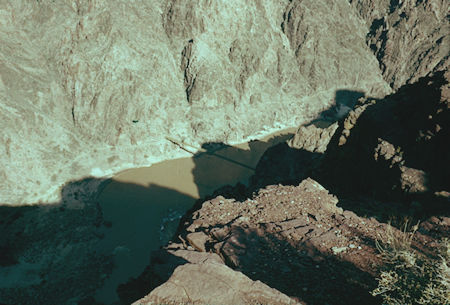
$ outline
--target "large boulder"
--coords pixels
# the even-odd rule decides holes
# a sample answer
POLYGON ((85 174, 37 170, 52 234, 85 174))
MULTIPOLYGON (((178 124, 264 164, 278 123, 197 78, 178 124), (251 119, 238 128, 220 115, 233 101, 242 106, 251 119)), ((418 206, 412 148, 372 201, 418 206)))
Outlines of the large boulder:
POLYGON ((200 264, 187 264, 177 267, 172 275, 167 282, 153 290, 149 295, 133 303, 133 305, 172 304, 238 305, 242 304, 293 305, 299 303, 278 291, 270 287, 259 281, 254 281, 249 278, 240 272, 233 270, 222 263, 204 263, 200 264))

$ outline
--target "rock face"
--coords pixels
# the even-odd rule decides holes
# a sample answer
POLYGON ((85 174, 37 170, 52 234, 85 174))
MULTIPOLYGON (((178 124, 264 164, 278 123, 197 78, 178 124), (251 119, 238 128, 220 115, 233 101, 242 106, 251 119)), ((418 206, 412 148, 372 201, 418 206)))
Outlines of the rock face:
MULTIPOLYGON (((322 121, 299 129, 288 145, 280 144, 267 150, 259 164, 249 189, 239 194, 243 187, 238 186, 225 194, 198 204, 181 222, 177 239, 183 243, 172 243, 152 257, 150 266, 136 282, 123 286, 123 291, 131 291, 142 282, 149 291, 169 279, 166 283, 153 290, 146 298, 156 301, 183 301, 186 293, 178 288, 187 286, 194 296, 197 290, 187 281, 200 269, 205 275, 196 282, 201 283, 206 278, 214 282, 210 269, 211 264, 204 261, 195 267, 166 256, 170 254, 191 252, 201 256, 218 255, 226 265, 254 280, 259 280, 303 304, 379 304, 379 300, 368 293, 374 288, 378 268, 383 264, 376 245, 387 238, 387 220, 403 217, 422 220, 411 240, 419 255, 433 255, 439 251, 437 241, 449 235, 450 220, 447 216, 449 200, 449 163, 446 145, 450 140, 449 95, 449 71, 439 71, 410 85, 404 85, 397 92, 383 99, 360 98, 357 105, 340 122, 332 124, 322 121), (301 179, 310 175, 323 182, 338 195, 339 199, 312 178, 306 178, 297 185, 294 178, 301 179), (274 181, 282 182, 289 185, 267 185, 274 181)), ((211 292, 215 296, 215 289, 205 289, 205 295, 211 292)), ((208 299, 213 305, 215 299, 208 299)))
POLYGON ((135 305, 166 304, 222 304, 226 305, 251 304, 259 304, 290 305, 299 304, 290 298, 274 289, 258 281, 253 281, 241 273, 233 270, 222 263, 202 263, 200 264, 187 264, 177 267, 172 275, 167 282, 153 290, 148 296, 132 304, 135 305))
POLYGON ((1 177, 0 202, 10 204, 54 202, 60 199, 59 189, 65 182, 90 175, 103 176, 130 167, 147 166, 156 161, 175 157, 181 154, 165 137, 170 136, 194 143, 212 142, 239 142, 258 133, 285 126, 292 127, 311 120, 321 111, 336 102, 336 92, 343 89, 363 92, 377 98, 391 91, 388 84, 395 88, 448 65, 449 29, 446 1, 419 2, 405 1, 342 0, 334 1, 263 1, 256 3, 241 1, 216 2, 175 0, 138 2, 120 1, 21 1, 6 1, 0 5, 1 16, 0 117, 3 134, 1 138, 1 177))
POLYGON ((396 195, 419 195, 423 196, 450 189, 450 161, 447 149, 450 138, 450 100, 449 89, 450 73, 446 71, 438 71, 432 75, 422 78, 414 84, 402 86, 396 93, 381 100, 371 99, 362 100, 349 114, 336 132, 328 148, 321 174, 322 181, 328 181, 342 192, 357 193, 371 193, 379 198, 396 195))
POLYGON ((395 90, 407 83, 412 83, 425 76, 429 73, 449 66, 450 34, 450 26, 447 1, 443 0, 429 1, 407 1, 397 0, 393 1, 383 0, 378 1, 368 0, 348 0, 366 22, 368 30, 367 35, 367 43, 377 57, 385 79, 395 90))
POLYGON ((340 0, 331 2, 323 0, 316 1, 311 0, 289 2, 284 12, 281 27, 284 33, 290 42, 290 47, 294 52, 301 74, 306 76, 313 89, 320 90, 326 90, 330 87, 339 87, 344 82, 346 87, 354 88, 363 83, 370 82, 373 90, 370 94, 385 92, 384 84, 379 83, 379 88, 375 88, 372 81, 363 74, 372 73, 374 60, 373 56, 365 51, 366 47, 364 39, 366 34, 364 23, 351 8, 348 2, 340 0), (318 61, 319 57, 327 60, 318 61), (326 32, 326 38, 321 34, 326 32))
POLYGON ((280 304, 298 304, 295 300, 260 282, 252 280, 240 272, 234 271, 225 265, 219 255, 209 252, 200 252, 188 247, 190 249, 181 249, 184 245, 172 243, 168 248, 159 250, 152 253, 151 264, 139 278, 119 287, 118 291, 123 304, 145 305, 150 304, 280 304), (155 288, 150 294, 146 295, 151 288, 155 288), (142 297, 136 301, 137 296, 142 297))
POLYGON ((291 148, 300 149, 314 153, 323 153, 326 151, 328 144, 335 132, 338 127, 338 123, 335 123, 326 128, 322 128, 311 125, 305 127, 301 126, 297 131, 292 139, 287 142, 291 148))
POLYGON ((373 96, 381 96, 389 92, 390 88, 383 79, 376 59, 365 42, 364 22, 345 0, 334 1, 331 7, 327 1, 261 1, 257 3, 242 1, 211 2, 207 1, 179 1, 175 0, 138 2, 120 1, 7 1, 0 4, 1 23, 0 40, 0 118, 3 135, 1 139, 0 202, 8 204, 55 202, 60 198, 59 189, 65 182, 89 175, 102 176, 127 168, 149 165, 153 162, 182 154, 165 137, 170 136, 194 143, 211 142, 235 142, 262 132, 285 126, 296 126, 313 118, 321 111, 335 102, 335 92, 342 89, 366 92, 373 96))

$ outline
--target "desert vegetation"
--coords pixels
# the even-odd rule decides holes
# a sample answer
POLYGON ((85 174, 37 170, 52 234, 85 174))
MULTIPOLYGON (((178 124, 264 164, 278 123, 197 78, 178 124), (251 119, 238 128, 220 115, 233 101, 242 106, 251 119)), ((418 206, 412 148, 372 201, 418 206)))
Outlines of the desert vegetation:
POLYGON ((439 254, 433 257, 423 254, 413 248, 412 243, 419 225, 410 226, 405 221, 402 230, 398 231, 389 224, 383 235, 377 243, 377 248, 381 254, 385 263, 379 276, 378 281, 378 287, 371 292, 373 296, 381 296, 383 300, 383 304, 390 305, 436 304, 450 304, 450 266, 448 265, 450 261, 450 242, 447 238, 443 238, 439 243, 439 254))

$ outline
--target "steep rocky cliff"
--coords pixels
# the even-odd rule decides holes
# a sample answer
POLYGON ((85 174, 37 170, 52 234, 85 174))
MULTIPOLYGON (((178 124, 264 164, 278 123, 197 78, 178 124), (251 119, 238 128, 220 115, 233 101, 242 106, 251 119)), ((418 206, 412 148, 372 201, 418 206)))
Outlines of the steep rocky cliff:
POLYGON ((258 164, 248 186, 228 186, 216 191, 212 198, 202 200, 182 219, 176 236, 169 245, 152 255, 150 264, 140 277, 116 288, 124 305, 140 299, 140 303, 162 302, 209 303, 221 294, 223 303, 340 304, 379 302, 368 293, 375 285, 376 269, 381 266, 375 243, 390 217, 407 217, 422 221, 414 242, 419 252, 436 254, 436 240, 449 235, 449 160, 446 147, 449 140, 449 18, 447 1, 339 0, 184 1, 4 0, 0 2, 0 216, 0 294, 0 304, 100 304, 94 297, 112 271, 113 257, 127 250, 119 246, 105 256, 99 246, 111 224, 105 220, 96 196, 107 176, 127 168, 144 166, 186 154, 165 137, 183 140, 195 145, 242 142, 285 127, 300 126, 293 139, 268 150, 258 164), (216 287, 234 287, 222 295, 216 287))
POLYGON ((211 2, 207 1, 152 1, 140 2, 118 1, 4 1, 0 4, 1 20, 0 110, 2 134, 0 203, 15 204, 56 201, 60 197, 59 188, 67 181, 90 175, 101 176, 127 168, 148 165, 155 161, 171 158, 181 153, 164 138, 168 135, 195 143, 210 141, 234 142, 282 127, 295 126, 313 118, 321 111, 335 102, 335 91, 339 89, 356 90, 380 97, 391 90, 383 79, 376 58, 365 43, 366 35, 364 22, 345 0, 334 1, 331 6, 325 1, 261 1, 249 3, 244 1, 211 2))
MULTIPOLYGON (((268 149, 258 165, 249 188, 236 187, 217 190, 219 196, 197 204, 181 221, 178 234, 166 247, 153 253, 150 264, 140 277, 118 288, 118 292, 124 302, 132 301, 151 291, 146 297, 139 300, 134 304, 153 304, 162 301, 190 300, 194 304, 208 304, 210 288, 199 296, 196 291, 208 284, 210 276, 195 277, 195 283, 190 282, 191 276, 180 277, 181 269, 193 269, 190 257, 202 256, 203 260, 195 262, 208 271, 210 255, 218 255, 226 265, 256 281, 262 281, 293 299, 289 301, 278 295, 272 299, 272 304, 288 304, 294 300, 302 304, 382 304, 381 300, 368 293, 375 289, 379 270, 386 267, 381 245, 394 236, 409 234, 414 247, 411 253, 420 257, 436 257, 440 252, 440 240, 447 246, 450 229, 449 161, 446 147, 450 140, 449 73, 440 71, 411 85, 405 85, 396 93, 380 100, 361 98, 359 104, 343 119, 325 128, 315 126, 301 127, 289 142, 268 149), (401 225, 405 218, 414 223, 419 220, 413 234, 390 227, 389 223, 401 225), (172 287, 175 280, 178 287, 185 287, 185 291, 178 292, 172 287)), ((397 294, 414 296, 414 288, 405 285, 397 294)), ((223 298, 224 304, 239 294, 236 288, 223 298)), ((398 240, 395 246, 404 251, 408 250, 405 241, 398 240)), ((253 304, 240 295, 235 302, 239 304, 253 304)), ((261 304, 271 304, 255 296, 253 300, 261 304)), ((424 276, 414 279, 417 286, 424 281, 424 276)), ((253 284, 242 284, 241 290, 249 289, 253 284)), ((443 294, 444 303, 449 300, 448 291, 443 294)), ((444 277, 448 281, 448 267, 444 277)), ((234 282, 224 276, 224 281, 234 282)), ((435 282, 435 289, 442 284, 435 282)))
POLYGON ((412 83, 425 76, 431 71, 435 71, 449 66, 450 40, 450 17, 448 9, 448 2, 444 0, 426 1, 383 0, 379 1, 367 0, 348 0, 365 21, 368 29, 366 39, 367 43, 378 59, 385 79, 395 90, 406 83, 412 83))

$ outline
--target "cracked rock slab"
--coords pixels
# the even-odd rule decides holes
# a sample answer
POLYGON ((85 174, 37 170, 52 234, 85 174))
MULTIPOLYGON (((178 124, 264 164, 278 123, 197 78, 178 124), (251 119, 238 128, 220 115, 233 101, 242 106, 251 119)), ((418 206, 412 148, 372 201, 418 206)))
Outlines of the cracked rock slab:
POLYGON ((217 263, 205 263, 201 264, 187 264, 177 267, 168 281, 155 289, 147 296, 132 305, 171 304, 220 304, 224 305, 253 304, 299 304, 287 296, 259 281, 253 281, 242 273, 233 270, 223 264, 217 263))

